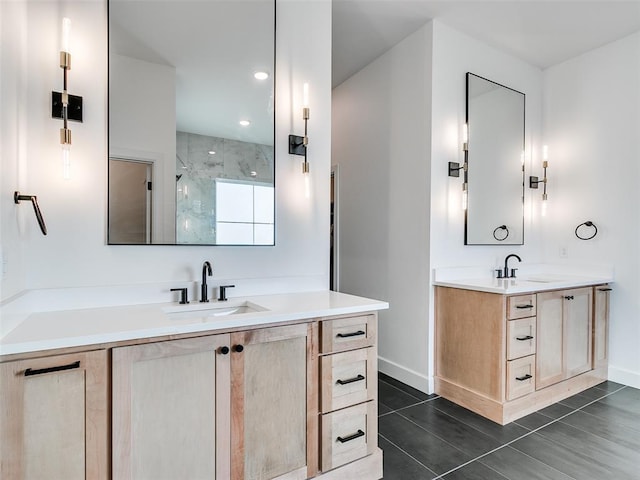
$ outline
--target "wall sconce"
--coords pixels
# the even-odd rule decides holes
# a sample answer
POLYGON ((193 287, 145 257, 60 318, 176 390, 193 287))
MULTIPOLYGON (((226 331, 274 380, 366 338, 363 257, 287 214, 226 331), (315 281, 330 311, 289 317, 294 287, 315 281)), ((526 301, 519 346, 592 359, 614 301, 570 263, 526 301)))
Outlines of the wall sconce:
POLYGON ((546 217, 547 201, 548 198, 547 193, 547 185, 548 179, 547 175, 548 161, 548 146, 544 144, 543 149, 543 160, 542 164, 543 168, 543 179, 541 180, 536 176, 529 176, 529 185, 531 189, 538 189, 538 184, 542 182, 543 186, 541 215, 546 217))
POLYGON ((464 123, 463 130, 463 142, 464 162, 462 166, 457 162, 448 162, 448 177, 460 177, 460 170, 463 170, 462 198, 462 206, 463 210, 467 210, 468 204, 468 125, 464 123))
POLYGON ((70 149, 72 141, 71 131, 68 127, 68 121, 71 120, 82 122, 82 97, 68 94, 67 90, 68 80, 68 72, 71 68, 71 55, 69 52, 69 46, 71 23, 70 19, 65 17, 62 21, 62 38, 60 56, 60 66, 63 70, 63 92, 52 92, 52 118, 59 118, 63 120, 63 128, 60 129, 60 142, 62 150, 63 172, 63 176, 66 180, 70 178, 70 149))
POLYGON ((304 136, 289 135, 289 154, 304 156, 304 159, 302 165, 302 173, 305 175, 309 173, 309 164, 307 158, 308 134, 309 106, 309 84, 304 82, 303 89, 303 109, 304 131, 304 136))

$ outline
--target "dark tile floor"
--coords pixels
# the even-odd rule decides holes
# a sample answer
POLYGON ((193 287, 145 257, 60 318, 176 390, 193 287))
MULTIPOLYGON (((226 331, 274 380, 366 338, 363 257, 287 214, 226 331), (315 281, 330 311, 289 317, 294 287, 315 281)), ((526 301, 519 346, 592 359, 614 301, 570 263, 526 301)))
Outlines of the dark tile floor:
POLYGON ((384 452, 384 480, 440 479, 453 480, 596 480, 640 480, 640 390, 611 382, 606 382, 537 412, 504 426, 494 423, 436 395, 427 395, 381 373, 379 383, 379 444, 384 452))

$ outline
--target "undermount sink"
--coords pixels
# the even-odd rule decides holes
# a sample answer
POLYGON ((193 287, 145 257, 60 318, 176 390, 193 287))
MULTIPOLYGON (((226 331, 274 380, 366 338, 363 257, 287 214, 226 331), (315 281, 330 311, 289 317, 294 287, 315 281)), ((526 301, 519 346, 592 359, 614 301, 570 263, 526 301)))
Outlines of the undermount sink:
POLYGON ((163 311, 173 317, 181 318, 188 317, 223 317, 263 311, 268 310, 254 303, 245 301, 238 303, 220 303, 216 302, 206 303, 196 303, 188 305, 180 305, 163 308, 163 311))
POLYGON ((549 283, 565 281, 568 280, 566 276, 554 274, 549 274, 545 275, 534 275, 525 277, 520 280, 531 282, 542 283, 549 283))

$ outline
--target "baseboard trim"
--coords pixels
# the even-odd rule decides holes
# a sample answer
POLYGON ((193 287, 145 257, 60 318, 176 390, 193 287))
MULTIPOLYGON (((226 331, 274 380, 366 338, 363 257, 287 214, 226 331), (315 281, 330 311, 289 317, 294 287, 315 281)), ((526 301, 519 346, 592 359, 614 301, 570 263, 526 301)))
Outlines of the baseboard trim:
POLYGON ((378 369, 379 371, 427 394, 433 393, 435 389, 433 377, 429 377, 382 357, 378 356, 378 369))
POLYGON ((608 369, 608 380, 618 383, 626 385, 632 387, 640 389, 640 373, 638 372, 616 367, 610 365, 608 369))

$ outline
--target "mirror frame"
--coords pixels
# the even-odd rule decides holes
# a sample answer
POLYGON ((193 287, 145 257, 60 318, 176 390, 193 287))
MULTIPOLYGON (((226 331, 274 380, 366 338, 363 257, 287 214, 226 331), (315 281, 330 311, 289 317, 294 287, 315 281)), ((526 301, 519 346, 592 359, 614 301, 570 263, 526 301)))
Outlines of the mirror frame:
MULTIPOLYGON (((272 40, 271 76, 272 80, 271 91, 272 110, 271 115, 273 146, 273 237, 271 243, 259 244, 233 244, 211 243, 173 243, 110 243, 110 199, 109 195, 110 169, 111 158, 119 159, 123 156, 119 149, 112 153, 111 148, 110 124, 111 114, 110 110, 111 84, 109 80, 111 69, 110 57, 111 53, 111 20, 110 11, 112 0, 107 0, 106 4, 107 12, 107 106, 106 124, 107 144, 106 160, 107 164, 106 187, 106 193, 105 244, 111 246, 214 246, 251 247, 272 247, 276 246, 277 228, 276 180, 277 175, 276 162, 277 164, 276 151, 277 140, 276 135, 277 130, 276 119, 276 92, 277 78, 276 74, 277 58, 277 0, 271 0, 273 9, 272 40)), ((177 192, 174 192, 174 202, 177 207, 177 192)), ((141 161, 141 159, 131 157, 131 161, 141 161)))
MULTIPOLYGON (((521 213, 520 220, 521 238, 521 242, 504 242, 508 237, 502 240, 497 239, 491 243, 471 243, 469 240, 470 234, 469 207, 471 204, 471 195, 472 175, 468 175, 467 180, 467 206, 464 213, 464 246, 505 246, 524 245, 525 232, 524 227, 525 199, 525 166, 523 157, 521 173, 518 180, 518 185, 521 185, 521 197, 520 201, 521 213)), ((465 119, 468 130, 468 143, 465 162, 467 162, 467 174, 469 174, 472 142, 472 130, 470 124, 470 81, 472 76, 515 93, 522 95, 522 155, 524 155, 526 143, 526 94, 517 90, 488 79, 479 75, 468 72, 466 74, 466 104, 465 119)), ((506 225, 497 225, 494 231, 494 239, 496 230, 500 229, 506 225)))

